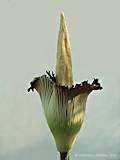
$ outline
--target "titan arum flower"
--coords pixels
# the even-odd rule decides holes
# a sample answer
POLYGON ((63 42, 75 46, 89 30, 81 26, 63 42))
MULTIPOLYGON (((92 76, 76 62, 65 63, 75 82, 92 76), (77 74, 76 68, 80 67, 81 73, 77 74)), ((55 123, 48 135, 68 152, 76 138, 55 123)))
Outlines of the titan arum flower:
POLYGON ((28 91, 36 89, 36 90, 40 96, 45 116, 47 120, 48 125, 54 137, 56 143, 57 149, 60 153, 61 160, 65 160, 69 158, 68 154, 74 142, 83 122, 84 117, 85 113, 86 103, 88 95, 94 90, 98 90, 102 89, 102 88, 98 82, 98 79, 94 79, 92 83, 91 84, 86 81, 83 82, 74 86, 73 83, 72 67, 71 58, 71 50, 68 32, 63 12, 62 14, 61 12, 60 21, 60 29, 58 38, 57 55, 56 70, 56 74, 55 76, 53 72, 51 73, 50 71, 46 71, 47 75, 44 75, 40 77, 35 78, 31 83, 31 87, 28 90, 28 91))

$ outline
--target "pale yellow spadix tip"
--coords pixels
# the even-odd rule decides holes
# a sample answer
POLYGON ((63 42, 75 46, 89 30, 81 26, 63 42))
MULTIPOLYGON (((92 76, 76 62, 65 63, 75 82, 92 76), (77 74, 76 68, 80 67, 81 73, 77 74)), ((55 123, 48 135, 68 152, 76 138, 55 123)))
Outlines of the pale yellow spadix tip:
POLYGON ((61 85, 68 86, 70 88, 73 84, 72 68, 71 55, 71 49, 69 37, 67 26, 65 21, 65 17, 63 11, 60 15, 60 28, 58 38, 57 50, 57 54, 56 71, 56 79, 58 84, 61 85))
MULTIPOLYGON (((60 30, 65 30, 66 34, 68 34, 68 31, 65 19, 64 12, 61 12, 60 17, 60 30)), ((60 31, 59 30, 59 32, 60 32, 60 31)), ((59 38, 59 37, 58 36, 58 38, 59 38)))
POLYGON ((63 20, 63 18, 65 22, 65 18, 63 10, 60 15, 60 19, 63 20))

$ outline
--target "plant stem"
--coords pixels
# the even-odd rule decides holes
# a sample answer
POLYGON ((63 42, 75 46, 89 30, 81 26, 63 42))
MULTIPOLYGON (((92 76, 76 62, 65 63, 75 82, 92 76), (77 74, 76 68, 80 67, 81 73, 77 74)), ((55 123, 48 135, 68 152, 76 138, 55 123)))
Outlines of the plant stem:
POLYGON ((60 152, 60 160, 70 160, 69 157, 69 152, 60 152))

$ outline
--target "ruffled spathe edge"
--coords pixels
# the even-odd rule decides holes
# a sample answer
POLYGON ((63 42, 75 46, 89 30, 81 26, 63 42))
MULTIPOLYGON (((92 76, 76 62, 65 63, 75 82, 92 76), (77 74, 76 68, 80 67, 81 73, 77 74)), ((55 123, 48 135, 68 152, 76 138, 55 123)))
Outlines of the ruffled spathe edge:
POLYGON ((40 79, 43 79, 48 82, 49 80, 49 86, 48 85, 46 89, 49 89, 49 87, 51 88, 54 86, 62 89, 63 91, 67 91, 68 93, 68 95, 69 99, 70 99, 82 93, 89 92, 90 92, 94 90, 99 90, 103 89, 103 88, 98 81, 98 79, 97 78, 93 80, 93 82, 92 83, 88 83, 88 81, 84 81, 79 84, 74 85, 70 88, 67 87, 69 86, 62 86, 56 83, 56 78, 54 74, 53 75, 53 71, 51 75, 50 72, 51 71, 46 71, 46 72, 48 75, 49 76, 45 75, 42 75, 44 76, 33 78, 35 79, 31 82, 30 83, 31 86, 28 89, 28 93, 30 90, 34 91, 34 89, 38 90, 38 86, 40 85, 40 79))

